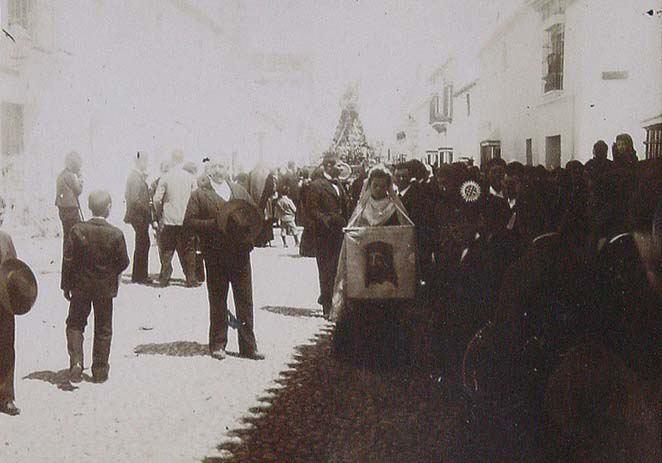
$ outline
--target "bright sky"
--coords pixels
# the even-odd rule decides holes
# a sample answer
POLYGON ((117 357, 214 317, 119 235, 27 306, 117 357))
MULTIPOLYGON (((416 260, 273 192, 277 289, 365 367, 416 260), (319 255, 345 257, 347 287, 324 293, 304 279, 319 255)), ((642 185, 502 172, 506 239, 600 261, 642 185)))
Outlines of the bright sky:
POLYGON ((499 17, 504 18, 520 0, 436 0, 408 1, 394 0, 360 1, 341 0, 327 1, 286 0, 274 2, 243 2, 245 23, 248 27, 248 39, 253 49, 277 53, 299 53, 311 56, 314 66, 314 104, 318 130, 333 132, 339 116, 338 99, 350 81, 359 82, 360 97, 359 110, 368 138, 388 139, 402 118, 403 95, 426 76, 430 70, 442 65, 449 53, 456 55, 474 55, 499 17))

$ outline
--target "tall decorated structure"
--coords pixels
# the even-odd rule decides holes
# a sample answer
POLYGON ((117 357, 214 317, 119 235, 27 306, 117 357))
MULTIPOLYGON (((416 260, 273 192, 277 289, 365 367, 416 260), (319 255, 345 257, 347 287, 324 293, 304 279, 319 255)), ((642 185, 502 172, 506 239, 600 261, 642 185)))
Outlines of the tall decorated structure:
POLYGON ((343 95, 340 102, 341 109, 341 113, 339 122, 329 150, 338 154, 343 161, 351 165, 359 164, 370 159, 374 156, 374 150, 367 142, 362 124, 358 114, 358 88, 356 84, 352 84, 343 95))

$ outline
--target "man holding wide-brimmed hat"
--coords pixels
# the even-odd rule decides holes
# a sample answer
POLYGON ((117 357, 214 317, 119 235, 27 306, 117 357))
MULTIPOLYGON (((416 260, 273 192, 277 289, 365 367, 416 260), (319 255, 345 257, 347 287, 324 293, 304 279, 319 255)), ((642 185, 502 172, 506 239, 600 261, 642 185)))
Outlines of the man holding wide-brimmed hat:
POLYGON ((16 258, 16 252, 11 237, 0 230, 0 413, 11 415, 19 415, 20 409, 15 405, 14 382, 15 350, 15 323, 14 316, 27 313, 35 302, 37 295, 37 283, 34 275, 27 265, 16 258))
POLYGON ((228 332, 228 317, 227 300, 229 285, 232 285, 237 317, 239 323, 238 330, 239 349, 242 356, 257 360, 265 358, 258 352, 253 327, 252 273, 250 255, 261 226, 261 218, 252 199, 246 190, 238 184, 229 181, 228 164, 220 159, 212 159, 206 165, 206 172, 209 177, 210 182, 198 182, 201 186, 191 194, 185 216, 184 225, 198 234, 207 272, 207 283, 210 311, 209 346, 211 356, 220 360, 224 359, 228 332))

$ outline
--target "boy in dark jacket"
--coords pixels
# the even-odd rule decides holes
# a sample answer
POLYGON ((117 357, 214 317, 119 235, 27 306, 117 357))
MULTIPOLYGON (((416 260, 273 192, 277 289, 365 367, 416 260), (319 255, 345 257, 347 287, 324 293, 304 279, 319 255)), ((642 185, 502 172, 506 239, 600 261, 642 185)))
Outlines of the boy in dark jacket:
POLYGON ((90 220, 76 224, 71 231, 71 254, 65 257, 63 284, 65 298, 70 301, 69 313, 66 322, 67 345, 70 359, 70 378, 72 382, 80 382, 82 378, 83 365, 83 335, 89 314, 94 306, 94 336, 92 374, 95 382, 104 382, 108 377, 109 366, 108 362, 112 333, 112 321, 113 299, 118 293, 119 276, 128 266, 129 262, 124 235, 121 231, 107 222, 112 203, 109 193, 104 191, 94 191, 89 196, 89 207, 93 215, 90 220))

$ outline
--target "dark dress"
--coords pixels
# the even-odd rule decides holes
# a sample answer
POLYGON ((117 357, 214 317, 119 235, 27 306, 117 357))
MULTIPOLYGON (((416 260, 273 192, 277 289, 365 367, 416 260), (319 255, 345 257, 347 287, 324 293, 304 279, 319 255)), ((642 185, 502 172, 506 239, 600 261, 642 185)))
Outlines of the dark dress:
MULTIPOLYGON (((411 328, 407 320, 405 303, 398 300, 368 301, 346 300, 346 307, 337 321, 333 340, 334 352, 338 357, 362 367, 374 369, 384 369, 407 363, 410 357, 411 335, 411 328)), ((396 226, 400 224, 396 212, 381 226, 396 226)))

